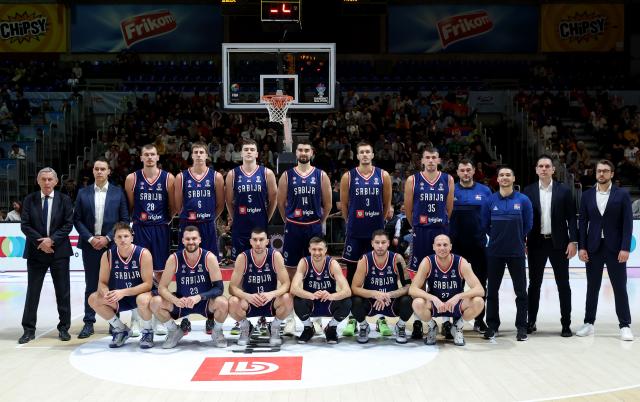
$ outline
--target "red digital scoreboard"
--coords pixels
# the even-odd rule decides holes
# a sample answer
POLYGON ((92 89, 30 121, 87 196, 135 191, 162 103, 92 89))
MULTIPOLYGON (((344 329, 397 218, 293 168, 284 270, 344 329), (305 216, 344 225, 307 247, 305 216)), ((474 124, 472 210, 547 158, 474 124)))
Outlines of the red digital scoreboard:
POLYGON ((300 22, 300 8, 301 0, 283 1, 261 0, 261 20, 264 22, 300 22))

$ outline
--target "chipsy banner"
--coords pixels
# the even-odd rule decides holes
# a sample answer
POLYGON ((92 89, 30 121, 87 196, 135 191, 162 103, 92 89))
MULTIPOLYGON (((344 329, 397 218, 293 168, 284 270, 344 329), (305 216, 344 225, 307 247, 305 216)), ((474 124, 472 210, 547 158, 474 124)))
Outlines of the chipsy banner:
POLYGON ((599 52, 624 51, 624 4, 544 4, 541 11, 541 51, 546 52, 599 52))
POLYGON ((411 6, 389 6, 389 52, 394 53, 479 52, 538 52, 538 9, 534 6, 488 5, 413 5, 411 6))
POLYGON ((221 11, 219 6, 190 4, 186 5, 173 5, 169 4, 155 5, 135 4, 137 5, 76 5, 71 8, 71 52, 118 52, 128 49, 139 52, 219 52, 223 31, 221 11))
POLYGON ((67 52, 67 37, 66 12, 63 5, 49 4, 0 4, 0 53, 13 52, 67 52))

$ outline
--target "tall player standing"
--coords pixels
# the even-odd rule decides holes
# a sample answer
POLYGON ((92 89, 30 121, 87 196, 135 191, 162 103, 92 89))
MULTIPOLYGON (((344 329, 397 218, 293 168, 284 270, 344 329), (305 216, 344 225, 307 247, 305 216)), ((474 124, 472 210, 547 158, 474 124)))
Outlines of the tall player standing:
MULTIPOLYGON (((409 265, 409 270, 415 273, 419 265, 425 257, 434 253, 433 245, 435 237, 441 234, 448 234, 448 226, 454 203, 454 179, 446 173, 439 171, 438 166, 440 159, 438 150, 432 147, 428 147, 423 150, 422 161, 423 170, 407 178, 405 189, 404 203, 406 214, 413 229, 412 256, 409 265)), ((412 338, 420 339, 422 335, 422 325, 420 321, 415 320, 412 338)))
MULTIPOLYGON (((250 241, 252 230, 257 227, 267 230, 269 222, 274 214, 277 204, 277 188, 275 176, 272 170, 257 164, 258 154, 257 143, 251 139, 246 139, 243 143, 241 152, 242 160, 242 165, 230 170, 225 179, 225 198, 228 214, 232 221, 232 256, 234 260, 245 251, 251 248, 250 241)), ((241 333, 238 322, 230 332, 234 335, 241 333)))
MULTIPOLYGON (((372 250, 371 233, 384 228, 384 221, 390 209, 392 194, 392 188, 389 174, 385 170, 375 167, 372 163, 374 156, 373 148, 368 142, 360 142, 356 147, 359 165, 344 174, 341 179, 340 186, 340 198, 342 215, 347 225, 343 257, 347 264, 347 279, 350 286, 355 274, 359 259, 366 253, 372 250)), ((356 320, 351 316, 342 336, 353 336, 355 332, 356 320)))
MULTIPOLYGON (((285 224, 283 247, 284 262, 291 280, 295 274, 300 259, 308 254, 309 240, 314 237, 322 236, 322 227, 330 213, 332 201, 331 183, 325 172, 312 166, 310 162, 314 154, 312 146, 306 139, 299 142, 296 148, 297 165, 283 173, 279 180, 277 198, 279 212, 285 224)), ((285 333, 293 333, 295 322, 291 316, 285 329, 285 333)))
MULTIPOLYGON (((184 228, 192 225, 198 228, 202 241, 202 248, 212 252, 218 259, 219 256, 215 221, 224 209, 224 181, 221 174, 208 167, 206 163, 208 156, 207 145, 197 141, 191 148, 191 154, 193 165, 176 176, 174 197, 176 211, 179 211, 180 227, 179 239, 183 239, 184 228)), ((211 335, 213 327, 213 320, 207 318, 206 325, 206 333, 211 335)), ((185 246, 180 242, 179 251, 185 246)))
MULTIPOLYGON (((169 172, 159 169, 157 165, 159 158, 156 146, 149 144, 142 147, 141 156, 143 168, 128 175, 125 181, 125 188, 130 210, 132 210, 132 218, 135 244, 150 251, 153 258, 154 284, 158 283, 164 269, 164 264, 169 255, 170 243, 170 222, 175 213, 174 206, 174 176, 169 172)), ((138 336, 140 324, 136 311, 132 315, 132 336, 138 336)), ((156 334, 161 335, 166 334, 166 329, 159 325, 155 330, 156 334)))

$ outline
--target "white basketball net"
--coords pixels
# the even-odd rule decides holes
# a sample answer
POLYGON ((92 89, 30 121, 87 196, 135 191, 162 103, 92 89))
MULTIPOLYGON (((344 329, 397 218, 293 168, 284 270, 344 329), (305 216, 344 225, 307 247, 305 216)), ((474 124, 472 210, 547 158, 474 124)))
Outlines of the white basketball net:
POLYGON ((266 95, 261 98, 262 102, 266 105, 269 115, 269 122, 275 122, 280 124, 284 124, 286 117, 287 112, 293 100, 293 96, 283 95, 266 95))

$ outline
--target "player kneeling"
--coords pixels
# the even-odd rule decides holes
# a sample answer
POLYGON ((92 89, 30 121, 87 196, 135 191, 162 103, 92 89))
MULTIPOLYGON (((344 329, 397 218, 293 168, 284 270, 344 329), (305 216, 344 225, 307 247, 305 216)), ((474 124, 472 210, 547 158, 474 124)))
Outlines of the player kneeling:
POLYGON ((150 252, 144 248, 133 244, 133 235, 131 227, 125 222, 118 222, 114 227, 114 245, 101 256, 98 290, 89 296, 88 303, 96 312, 100 316, 109 322, 113 327, 113 337, 109 347, 114 348, 121 347, 131 335, 131 329, 124 324, 116 314, 119 312, 131 310, 138 308, 139 314, 144 321, 142 335, 139 344, 144 349, 153 347, 153 332, 151 322, 152 315, 149 306, 152 297, 150 292, 153 280, 153 264, 150 252))
POLYGON ((424 321, 428 321, 428 329, 425 344, 432 345, 436 344, 437 324, 432 318, 437 317, 453 317, 454 321, 451 331, 455 345, 461 346, 465 344, 463 333, 464 320, 473 320, 484 307, 483 299, 484 291, 481 284, 473 272, 471 266, 464 258, 451 253, 451 241, 447 235, 439 235, 434 238, 433 248, 435 253, 424 258, 420 264, 409 290, 409 294, 413 297, 413 309, 418 317, 424 321), (465 282, 469 285, 470 289, 464 292, 465 282))
MULTIPOLYGON (((396 342, 403 344, 407 342, 406 329, 406 322, 413 314, 411 298, 408 294, 410 281, 405 261, 401 255, 388 251, 389 241, 387 234, 382 230, 375 230, 372 235, 371 243, 373 250, 364 254, 358 262, 351 289, 353 293, 352 302, 352 314, 359 324, 359 329, 357 339, 358 343, 368 343, 370 327, 366 320, 367 316, 381 315, 389 317, 400 317, 396 325, 396 342)), ((392 335, 384 317, 377 319, 377 330, 384 336, 392 335)))
POLYGON ((182 241, 185 249, 171 255, 168 259, 158 287, 159 296, 152 297, 151 309, 161 323, 165 323, 168 331, 165 341, 162 347, 168 349, 175 347, 185 334, 183 330, 177 326, 173 320, 193 314, 199 314, 207 318, 214 317, 214 328, 211 336, 216 347, 226 347, 227 343, 224 337, 222 325, 228 314, 228 301, 223 295, 224 287, 217 259, 212 252, 200 248, 201 238, 198 228, 194 226, 188 226, 184 228, 182 241), (175 275, 176 281, 176 290, 175 294, 169 291, 168 287, 175 275))
POLYGON ((280 328, 281 321, 287 317, 293 309, 293 300, 289 292, 290 282, 289 277, 284 265, 284 260, 281 254, 268 246, 269 242, 266 231, 261 228, 254 228, 250 236, 250 249, 239 254, 235 262, 235 267, 229 285, 229 291, 232 296, 229 300, 229 312, 232 318, 238 322, 241 331, 237 344, 243 346, 247 344, 252 330, 252 326, 247 317, 275 317, 271 323, 269 345, 274 346, 281 345, 280 328))
POLYGON ((294 296, 294 311, 304 325, 304 330, 298 338, 298 343, 307 343, 316 333, 310 317, 332 317, 325 330, 327 343, 334 344, 338 342, 337 329, 338 323, 347 317, 351 308, 351 290, 338 262, 331 257, 326 255, 327 251, 326 241, 319 237, 313 237, 309 243, 309 251, 311 255, 303 258, 299 261, 296 272, 292 281, 291 292, 294 296))

